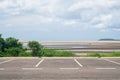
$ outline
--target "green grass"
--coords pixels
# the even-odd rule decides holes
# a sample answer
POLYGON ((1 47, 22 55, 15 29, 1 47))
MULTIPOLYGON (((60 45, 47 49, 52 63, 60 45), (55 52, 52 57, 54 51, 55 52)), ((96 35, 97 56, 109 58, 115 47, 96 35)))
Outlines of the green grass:
POLYGON ((120 57, 120 52, 113 52, 109 54, 101 54, 102 57, 120 57))
POLYGON ((75 54, 71 52, 67 51, 60 50, 48 49, 44 49, 44 52, 43 57, 71 57, 75 56, 75 54))
POLYGON ((32 57, 32 53, 30 52, 24 52, 20 53, 18 57, 32 57))
MULTIPOLYGON (((48 49, 45 48, 42 53, 38 53, 41 55, 39 56, 38 54, 38 57, 75 57, 76 55, 73 53, 69 51, 60 50, 48 49)), ((120 52, 114 52, 110 53, 89 53, 86 55, 78 56, 76 57, 99 57, 97 58, 106 57, 120 57, 120 52)), ((26 52, 22 51, 24 52, 19 53, 19 55, 15 57, 32 57, 32 52, 26 52)), ((12 57, 14 56, 9 53, 6 53, 0 52, 0 57, 12 57)), ((36 57, 37 57, 37 56, 36 55, 36 57)))
MULTIPOLYGON (((60 50, 48 49, 44 49, 42 53, 40 52, 38 53, 38 57, 73 57, 76 55, 74 53, 67 51, 60 50)), ((19 56, 15 56, 14 57, 29 57, 33 57, 32 54, 32 52, 22 52, 17 55, 19 56)), ((13 57, 10 53, 0 53, 0 57, 13 57)), ((36 57, 37 57, 37 56, 36 55, 36 57)))
POLYGON ((98 58, 102 57, 100 53, 91 53, 83 56, 86 57, 100 57, 98 58))
POLYGON ((92 53, 82 56, 83 57, 99 57, 97 58, 104 57, 120 57, 120 52, 113 52, 111 53, 92 53))

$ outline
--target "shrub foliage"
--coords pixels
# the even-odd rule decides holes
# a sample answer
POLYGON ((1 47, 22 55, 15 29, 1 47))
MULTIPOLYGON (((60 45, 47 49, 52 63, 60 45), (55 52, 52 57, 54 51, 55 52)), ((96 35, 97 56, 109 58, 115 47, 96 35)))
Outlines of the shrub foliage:
POLYGON ((0 55, 1 57, 8 56, 18 56, 23 50, 24 52, 22 45, 23 44, 19 42, 18 39, 16 39, 12 37, 6 38, 7 39, 2 38, 2 36, 0 33, 0 55))

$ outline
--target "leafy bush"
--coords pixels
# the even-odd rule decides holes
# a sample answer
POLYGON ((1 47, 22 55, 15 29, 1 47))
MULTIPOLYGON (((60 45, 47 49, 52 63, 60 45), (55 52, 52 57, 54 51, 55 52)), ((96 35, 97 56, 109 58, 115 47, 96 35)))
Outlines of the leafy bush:
POLYGON ((0 53, 0 57, 12 57, 12 55, 8 53, 3 52, 5 53, 0 53))
POLYGON ((5 49, 6 53, 12 56, 18 56, 20 52, 21 52, 23 51, 19 48, 16 48, 12 47, 14 48, 5 49))
POLYGON ((29 47, 32 51, 32 56, 41 56, 42 55, 41 51, 42 52, 43 47, 40 43, 39 45, 39 42, 35 41, 29 41, 28 45, 29 47))
POLYGON ((0 52, 0 57, 4 57, 4 53, 0 52))
POLYGON ((5 41, 3 37, 2 39, 2 35, 0 33, 0 52, 2 53, 4 50, 5 45, 5 41))
POLYGON ((17 48, 21 48, 22 50, 22 43, 18 42, 18 39, 12 37, 6 38, 5 43, 5 48, 9 49, 7 48, 14 48, 12 47, 17 48))

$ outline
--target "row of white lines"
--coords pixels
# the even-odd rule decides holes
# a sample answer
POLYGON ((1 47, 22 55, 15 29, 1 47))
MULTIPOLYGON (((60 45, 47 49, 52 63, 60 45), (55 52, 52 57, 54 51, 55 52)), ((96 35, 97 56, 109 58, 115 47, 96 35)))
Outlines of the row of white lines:
POLYGON ((102 59, 104 60, 115 64, 120 65, 120 63, 107 59, 102 59))
MULTIPOLYGON (((104 60, 115 64, 120 65, 120 63, 107 59, 102 59, 104 60)), ((81 67, 83 67, 83 65, 76 59, 73 60, 81 67)), ((43 59, 39 61, 35 66, 36 67, 37 67, 45 60, 43 59)), ((9 60, 5 60, 7 61, 0 62, 0 64, 6 63, 14 60, 15 59, 11 59, 9 60)))
POLYGON ((45 60, 43 59, 39 61, 35 66, 36 67, 37 67, 45 60))
MULTIPOLYGON (((21 68, 24 70, 43 70, 43 68, 21 68)), ((81 68, 58 68, 61 70, 79 70, 81 68)), ((96 68, 94 69, 101 70, 112 70, 117 68, 96 68)))
MULTIPOLYGON (((110 60, 106 59, 102 59, 104 60, 115 64, 120 65, 120 63, 110 60)), ((83 65, 76 59, 73 60, 81 67, 83 67, 83 65)), ((45 60, 43 59, 39 61, 35 66, 36 67, 37 67, 45 60)))
MULTIPOLYGON (((22 68, 22 70, 38 70, 36 71, 40 70, 43 70, 43 68, 22 68)), ((58 68, 61 70, 79 70, 81 68, 58 68)), ((96 68, 94 69, 101 70, 112 70, 117 68, 96 68)), ((4 68, 0 68, 0 71, 5 70, 4 68)))
MULTIPOLYGON (((35 66, 36 68, 45 60, 43 59, 39 61, 35 66)), ((83 65, 76 59, 73 60, 81 67, 83 67, 83 65)))
MULTIPOLYGON (((38 70, 42 70, 42 68, 36 68, 45 60, 43 59, 39 61, 35 66, 35 68, 23 68, 23 70, 35 70, 33 69, 38 70)), ((102 59, 104 60, 115 64, 120 65, 120 63, 107 59, 102 59)), ((81 67, 83 67, 83 65, 76 59, 73 60, 81 67)), ((1 64, 6 63, 14 60, 12 58, 11 60, 7 60, 0 63, 1 64)), ((59 68, 62 70, 66 69, 70 69, 74 70, 75 69, 80 69, 78 68, 59 68)), ((117 69, 115 68, 95 68, 98 69, 117 69)), ((0 70, 4 70, 4 68, 0 68, 0 70)))
MULTIPOLYGON (((44 60, 43 58, 42 60, 41 60, 37 63, 35 67, 36 67, 36 68, 23 68, 23 70, 42 70, 42 68, 37 68, 44 60)), ((59 68, 62 70, 76 70, 80 68, 78 68, 59 68)), ((83 67, 83 65, 76 59, 73 60, 81 67, 83 67)), ((111 62, 116 64, 120 64, 120 63, 109 60, 105 59, 103 59, 103 60, 111 62)), ((99 70, 104 69, 117 69, 115 68, 95 68, 97 69, 101 69, 99 70)))
POLYGON ((11 59, 9 60, 5 60, 7 61, 0 62, 0 64, 6 63, 14 60, 15 59, 11 59))
MULTIPOLYGON (((7 61, 0 62, 0 64, 6 63, 14 60, 15 59, 11 59, 9 60, 5 60, 7 61)), ((4 68, 0 68, 0 70, 6 70, 4 68)))

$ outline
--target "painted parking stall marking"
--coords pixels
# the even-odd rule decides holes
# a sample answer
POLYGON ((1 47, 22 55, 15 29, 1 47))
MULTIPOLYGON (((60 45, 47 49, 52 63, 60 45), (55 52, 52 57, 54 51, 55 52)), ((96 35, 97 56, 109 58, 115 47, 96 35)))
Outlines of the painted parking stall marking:
POLYGON ((1 71, 6 69, 4 69, 4 68, 0 68, 1 71))
POLYGON ((74 59, 74 60, 80 67, 84 67, 83 66, 79 61, 78 63, 77 59, 74 59))
POLYGON ((37 67, 45 60, 43 59, 39 61, 35 66, 36 67, 37 67))
POLYGON ((120 65, 120 63, 118 63, 118 62, 107 59, 102 59, 104 60, 115 64, 120 65))
POLYGON ((102 70, 112 70, 117 68, 97 68, 95 69, 102 70))
POLYGON ((22 70, 44 70, 41 68, 22 68, 22 70))
POLYGON ((61 70, 78 70, 80 68, 58 68, 61 70))
MULTIPOLYGON (((89 79, 94 80, 113 80, 119 80, 120 78, 120 66, 112 62, 110 62, 106 61, 101 58, 97 59, 99 58, 90 59, 92 58, 68 58, 64 59, 62 58, 56 59, 50 58, 52 59, 41 58, 43 59, 37 58, 39 59, 16 59, 13 61, 9 62, 8 59, 6 59, 5 64, 1 64, 0 67, 0 80, 20 80, 22 78, 24 80, 84 80, 82 79, 87 80, 89 79), (9 63, 6 63, 7 62, 9 63)), ((112 59, 106 58, 103 59, 107 59, 111 60, 112 59)), ((117 59, 116 59, 116 60, 120 61, 117 59)))
POLYGON ((14 60, 15 59, 11 59, 9 60, 5 60, 7 61, 0 62, 0 64, 6 63, 14 60))
MULTIPOLYGON (((76 64, 76 66, 73 66, 73 67, 71 66, 69 67, 69 66, 63 66, 63 65, 61 65, 61 63, 63 61, 59 60, 58 58, 57 61, 55 62, 55 66, 57 62, 59 66, 56 67, 54 68, 60 69, 60 70, 79 70, 80 69, 80 67, 83 67, 83 65, 82 64, 85 64, 83 63, 81 64, 80 62, 79 59, 75 59, 75 58, 71 59, 73 61, 72 63, 68 63, 73 65, 74 62, 74 65, 76 64), (79 67, 77 65, 79 65, 79 67), (59 63, 60 63, 60 64, 59 63)), ((22 69, 22 70, 43 70, 45 68, 46 69, 46 67, 40 67, 41 63, 44 63, 45 64, 44 61, 45 59, 42 59, 40 60, 38 59, 38 62, 36 64, 34 64, 34 66, 33 67, 22 67, 20 69, 22 69)), ((113 66, 106 66, 107 67, 97 66, 94 69, 96 69, 96 70, 115 70, 115 69, 120 69, 113 66)), ((99 60, 103 60, 106 61, 108 63, 110 62, 112 64, 113 63, 114 64, 120 65, 120 63, 117 62, 112 60, 109 60, 109 59, 104 59, 104 58, 99 60)), ((6 63, 9 62, 9 63, 12 63, 10 61, 16 60, 15 59, 10 59, 5 61, 6 61, 0 62, 1 66, 3 63, 6 63)), ((6 68, 5 67, 1 67, 0 70, 2 71, 2 70, 6 70, 6 68)), ((51 65, 53 65, 51 68, 54 67, 54 64, 53 63, 51 65)), ((46 59, 47 61, 49 60, 46 59)), ((64 60, 66 61, 65 59, 63 60, 64 61, 64 60)), ((67 65, 65 62, 66 65, 67 65)), ((54 60, 53 61, 54 61, 54 60)), ((45 61, 46 62, 46 61, 45 61)), ((35 62, 34 62, 35 63, 35 62)), ((63 64, 63 63, 62 64, 63 64)))

